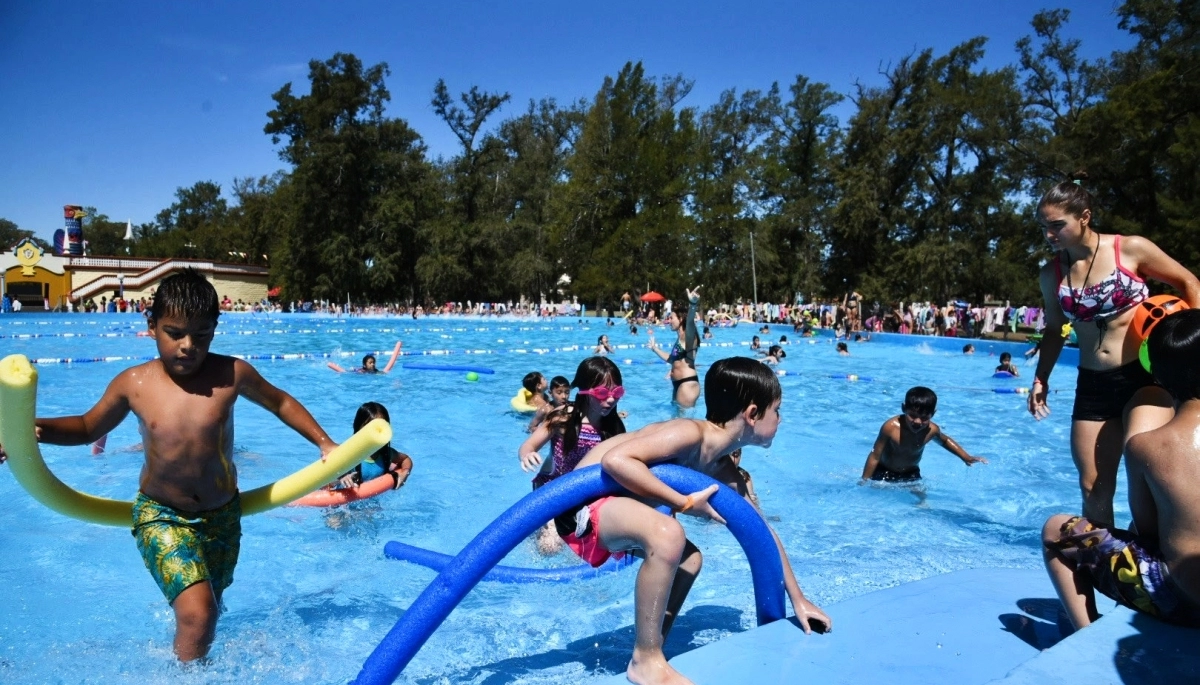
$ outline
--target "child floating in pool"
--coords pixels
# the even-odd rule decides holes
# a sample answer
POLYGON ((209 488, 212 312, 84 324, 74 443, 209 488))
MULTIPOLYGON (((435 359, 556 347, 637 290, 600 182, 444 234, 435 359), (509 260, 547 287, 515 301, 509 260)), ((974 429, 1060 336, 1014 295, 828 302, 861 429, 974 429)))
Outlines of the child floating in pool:
POLYGON ((209 352, 220 312, 216 290, 198 271, 188 268, 161 281, 146 323, 160 358, 126 369, 112 381, 96 405, 80 416, 36 420, 40 442, 62 445, 87 445, 113 429, 132 411, 137 416, 144 443, 145 461, 133 510, 133 534, 145 564, 175 612, 174 652, 181 661, 205 657, 213 640, 223 591, 231 584, 240 549, 241 513, 236 470, 234 463, 234 403, 240 396, 260 405, 319 448, 323 457, 337 447, 307 410, 291 396, 266 381, 248 362, 209 352))
POLYGON ((565 405, 569 399, 571 385, 569 380, 563 376, 556 376, 551 379, 550 386, 550 401, 537 409, 528 427, 528 432, 533 432, 545 419, 548 414, 555 409, 565 405))
MULTIPOLYGON (((390 475, 394 481, 393 490, 398 489, 404 484, 411 473, 413 466, 411 457, 396 450, 388 443, 371 455, 370 459, 360 463, 336 481, 336 487, 341 488, 355 487, 363 483, 385 475, 390 475)), ((357 411, 353 421, 353 432, 356 433, 374 418, 381 418, 390 423, 390 417, 386 407, 379 403, 371 401, 361 405, 357 411)))
MULTIPOLYGON (((624 394, 619 366, 606 358, 595 356, 581 362, 570 385, 579 388, 574 403, 565 403, 561 409, 551 412, 547 418, 519 448, 518 453, 523 471, 539 470, 532 482, 535 489, 571 471, 588 452, 602 440, 625 432, 622 414, 616 410, 617 403, 624 394), (551 458, 543 462, 539 451, 548 441, 551 445, 551 458)), ((539 534, 537 545, 540 552, 546 555, 556 554, 563 546, 551 521, 539 534)))
MULTIPOLYGON (((373 374, 380 373, 389 373, 392 369, 401 355, 402 341, 397 341, 392 352, 390 360, 382 370, 376 369, 376 357, 372 354, 365 355, 362 360, 362 367, 351 371, 354 373, 373 374)), ((331 369, 339 373, 345 373, 348 371, 336 363, 330 362, 326 365, 331 369)))
POLYGON ((778 345, 771 345, 765 357, 761 361, 769 365, 777 365, 781 360, 787 356, 786 352, 778 345))
POLYGON ((995 370, 996 373, 1000 373, 1005 372, 1010 374, 1015 377, 1020 375, 1017 368, 1012 362, 1012 355, 1007 352, 1003 352, 1000 356, 998 365, 995 370))
POLYGON ((544 375, 536 371, 527 374, 523 379, 522 384, 525 403, 532 406, 536 409, 540 409, 550 403, 546 393, 547 387, 547 383, 544 375))
MULTIPOLYGON (((556 518, 555 523, 565 542, 592 566, 599 566, 611 557, 633 552, 644 559, 635 587, 635 647, 626 675, 632 682, 690 682, 668 665, 662 650, 663 642, 703 564, 700 550, 688 540, 682 527, 673 517, 661 513, 651 506, 665 502, 677 512, 725 523, 708 501, 717 491, 717 485, 686 495, 674 491, 648 469, 653 463, 675 463, 705 473, 749 496, 745 483, 729 454, 746 445, 769 447, 779 426, 781 389, 776 375, 764 365, 745 356, 716 361, 706 374, 704 388, 707 420, 676 419, 654 424, 601 442, 580 461, 576 469, 597 465, 633 495, 606 496, 556 518)), ((782 544, 776 536, 786 589, 804 631, 832 628, 829 616, 805 598, 795 578, 782 544)))
POLYGON ((850 352, 846 343, 844 342, 838 342, 836 345, 836 349, 837 353, 841 356, 849 356, 850 352))
POLYGON ((902 414, 891 418, 884 422, 863 469, 861 484, 869 480, 908 483, 913 483, 921 479, 919 465, 925 446, 934 440, 969 466, 978 462, 987 463, 986 459, 970 455, 955 441, 943 432, 938 425, 931 420, 936 411, 937 396, 930 388, 918 386, 908 390, 902 407, 902 414))
POLYGON ((615 348, 610 343, 607 335, 600 335, 598 338, 597 343, 594 349, 593 354, 602 356, 615 351, 615 348))
POLYGON ((1044 562, 1069 618, 1076 629, 1088 626, 1099 617, 1095 600, 1096 590, 1125 606, 1167 622, 1200 628, 1200 526, 1200 500, 1195 495, 1195 484, 1200 481, 1200 450, 1195 437, 1200 434, 1200 339, 1200 310, 1190 309, 1164 318, 1152 331, 1147 343, 1153 378, 1161 387, 1143 388, 1145 402, 1129 411, 1127 427, 1132 435, 1126 442, 1125 452, 1132 526, 1127 532, 1080 516, 1054 515, 1043 527, 1044 562))

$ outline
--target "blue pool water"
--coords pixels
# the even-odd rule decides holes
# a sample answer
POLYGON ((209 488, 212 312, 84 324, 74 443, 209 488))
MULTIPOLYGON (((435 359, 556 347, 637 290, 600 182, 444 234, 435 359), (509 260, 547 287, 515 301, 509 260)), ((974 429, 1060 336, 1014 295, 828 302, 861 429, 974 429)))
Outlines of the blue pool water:
MULTIPOLYGON (((648 339, 596 320, 525 321, 226 315, 212 349, 220 353, 325 355, 350 368, 365 351, 388 350, 401 338, 408 353, 443 349, 454 353, 420 361, 484 365, 497 372, 468 383, 464 374, 401 369, 379 377, 333 374, 322 357, 253 361, 266 378, 302 401, 336 440, 347 438, 355 408, 365 400, 382 401, 392 413, 396 447, 412 455, 416 467, 406 487, 348 513, 286 507, 245 519, 241 556, 209 667, 181 671, 172 658, 173 615, 144 567, 128 530, 90 525, 62 517, 36 504, 0 466, 0 682, 339 683, 348 679, 435 573, 382 555, 389 539, 453 554, 530 488, 515 455, 526 423, 509 412, 509 401, 530 369, 570 377, 603 332, 622 348, 616 354, 628 393, 621 402, 630 429, 674 416, 665 366, 644 346, 648 339)), ((1037 531, 1048 514, 1078 509, 1076 478, 1067 449, 1071 392, 1054 395, 1048 420, 1031 420, 1022 395, 993 393, 992 388, 1026 385, 1029 379, 992 380, 996 359, 985 342, 974 357, 939 349, 917 338, 852 345, 852 356, 839 358, 829 339, 792 342, 783 365, 783 424, 770 450, 748 450, 743 460, 808 596, 820 605, 961 568, 1040 568, 1037 531), (881 421, 897 413, 907 387, 926 384, 940 394, 936 422, 971 452, 992 462, 969 468, 934 444, 921 464, 929 497, 922 507, 906 489, 856 485, 881 421), (854 382, 829 377, 845 373, 873 380, 854 382)), ((576 683, 623 671, 632 646, 632 574, 627 572, 573 585, 479 585, 437 631, 400 678, 407 683, 576 683)), ((723 527, 683 517, 690 536, 705 552, 705 568, 668 643, 668 656, 753 626, 754 603, 744 555, 723 527)), ((50 359, 154 356, 153 342, 134 335, 143 326, 135 315, 55 316, 0 317, 0 353, 50 359)), ((132 416, 110 435, 107 454, 93 458, 86 447, 43 447, 47 463, 67 483, 90 494, 131 499, 142 462, 132 416)), ((282 477, 317 457, 315 449, 260 408, 243 401, 236 410, 238 465, 243 489, 282 477)), ((39 415, 58 415, 86 411, 115 374, 136 360, 40 365, 39 415)), ((720 329, 700 354, 701 369, 719 357, 745 353, 755 328, 720 329)), ((518 566, 576 565, 570 552, 544 561, 525 543, 505 561, 518 566)), ((1055 387, 1071 388, 1074 370, 1058 368, 1055 387)), ((1123 490, 1117 494, 1118 521, 1126 519, 1123 490)))

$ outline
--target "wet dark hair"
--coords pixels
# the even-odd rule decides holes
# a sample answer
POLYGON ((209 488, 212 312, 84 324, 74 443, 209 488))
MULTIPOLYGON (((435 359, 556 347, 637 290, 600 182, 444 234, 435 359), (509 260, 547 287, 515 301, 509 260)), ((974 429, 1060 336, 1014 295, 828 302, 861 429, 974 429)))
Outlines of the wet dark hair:
POLYGON ((543 379, 543 375, 540 373, 535 371, 527 374, 522 381, 522 386, 531 393, 537 394, 539 381, 543 379))
POLYGON ((915 386, 907 391, 902 409, 906 411, 911 410, 919 414, 932 416, 936 412, 937 397, 935 392, 929 388, 922 386, 915 386))
POLYGON ((550 389, 553 390, 559 388, 570 388, 570 381, 564 376, 559 375, 552 378, 550 382, 550 389))
POLYGON ((376 418, 381 418, 390 423, 390 417, 386 408, 378 402, 370 401, 361 405, 358 409, 354 418, 353 425, 353 429, 356 433, 369 422, 376 418))
MULTIPOLYGON (((622 385, 622 377, 619 367, 606 357, 594 356, 587 358, 580 362, 574 378, 570 383, 570 387, 586 390, 607 384, 622 385)), ((569 452, 575 449, 583 419, 587 416, 591 402, 596 401, 589 395, 576 393, 574 400, 558 410, 565 415, 565 421, 561 423, 563 452, 569 452)), ((625 433, 626 428, 615 407, 601 419, 600 424, 593 426, 603 439, 625 433)))
MULTIPOLYGON (((355 434, 373 419, 380 418, 390 423, 390 417, 386 407, 377 402, 369 401, 359 406, 353 421, 353 430, 355 434)), ((371 455, 373 461, 380 462, 385 459, 390 462, 391 456, 391 445, 390 441, 371 455)))
POLYGON ((1178 403, 1200 398, 1200 309, 1189 309, 1174 313, 1162 319, 1152 330, 1147 343, 1152 372, 1155 381, 1164 387, 1178 403))
POLYGON ((362 365, 365 369, 366 364, 368 360, 376 360, 375 355, 371 354, 366 354, 362 359, 362 365))
POLYGON ((604 336, 605 337, 607 337, 603 334, 602 334, 598 337, 597 341, 597 345, 598 345, 602 344, 604 336))
POLYGON ((1010 362, 1012 358, 1011 354, 1007 352, 1000 353, 999 360, 1001 364, 1006 362, 1010 362))
POLYGON ((220 315, 219 301, 216 290, 208 280, 196 269, 189 267, 181 270, 163 279, 159 284, 153 297, 150 318, 158 320, 167 316, 176 315, 188 319, 208 318, 215 323, 220 315))
POLYGON ((768 351, 768 356, 776 356, 780 358, 784 358, 787 356, 785 351, 778 345, 771 345, 768 351))
POLYGON ((964 354, 974 349, 973 345, 968 343, 963 346, 962 351, 964 354))
POLYGON ((1093 199, 1091 195, 1082 185, 1088 178, 1087 172, 1080 170, 1072 175, 1071 180, 1060 182, 1044 194, 1037 205, 1038 209, 1047 206, 1059 207, 1068 213, 1076 217, 1082 217, 1083 212, 1088 209, 1094 217, 1093 199))
POLYGON ((761 419, 771 404, 782 397, 782 391, 777 376, 768 367, 754 359, 746 357, 732 357, 716 361, 709 369, 704 377, 704 395, 706 407, 706 420, 722 426, 753 404, 757 409, 754 418, 761 419))
POLYGON ((836 346, 836 350, 840 352, 841 351, 848 351, 848 345, 844 342, 838 342, 836 346))

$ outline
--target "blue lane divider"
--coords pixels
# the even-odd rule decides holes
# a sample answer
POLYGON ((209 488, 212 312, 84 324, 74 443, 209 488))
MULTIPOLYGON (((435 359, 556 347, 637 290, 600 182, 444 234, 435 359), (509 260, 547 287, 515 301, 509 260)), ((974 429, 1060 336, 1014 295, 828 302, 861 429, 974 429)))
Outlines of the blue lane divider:
POLYGON ((411 370, 445 371, 466 372, 475 372, 485 374, 494 374, 495 372, 492 368, 472 365, 438 365, 419 362, 414 363, 403 363, 403 368, 411 370))
MULTIPOLYGON (((473 587, 517 545, 555 516, 608 494, 623 493, 624 489, 597 465, 567 474, 525 496, 492 522, 463 549, 413 602, 368 658, 353 682, 361 685, 392 683, 433 633, 473 587)), ((756 510, 733 490, 722 484, 718 491, 709 501, 727 522, 727 527, 742 547, 748 559, 755 594, 758 625, 763 625, 785 617, 785 593, 782 566, 774 539, 768 527, 756 510)), ((667 464, 652 467, 654 474, 678 492, 696 492, 716 483, 711 477, 683 467, 667 464)))
MULTIPOLYGON (((541 582, 569 582, 589 579, 624 569, 632 565, 635 559, 632 555, 627 555, 619 560, 611 558, 599 567, 594 568, 587 564, 557 568, 526 568, 498 565, 491 569, 481 580, 485 582, 495 582, 511 584, 517 584, 541 582)), ((393 541, 385 544, 384 555, 390 558, 417 564, 438 571, 444 570, 455 558, 450 555, 428 550, 399 542, 393 541)))

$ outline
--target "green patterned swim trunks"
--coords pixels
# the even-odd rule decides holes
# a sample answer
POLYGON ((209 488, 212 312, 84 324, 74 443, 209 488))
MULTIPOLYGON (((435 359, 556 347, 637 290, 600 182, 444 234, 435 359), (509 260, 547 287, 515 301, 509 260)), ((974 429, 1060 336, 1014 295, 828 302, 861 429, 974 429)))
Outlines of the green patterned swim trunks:
POLYGON ((216 593, 231 585, 240 549, 241 525, 240 496, 236 495, 226 504, 216 509, 203 512, 184 512, 158 502, 139 492, 133 506, 133 535, 145 564, 170 604, 183 590, 196 583, 208 580, 216 593))

